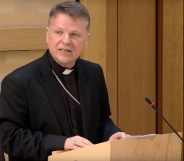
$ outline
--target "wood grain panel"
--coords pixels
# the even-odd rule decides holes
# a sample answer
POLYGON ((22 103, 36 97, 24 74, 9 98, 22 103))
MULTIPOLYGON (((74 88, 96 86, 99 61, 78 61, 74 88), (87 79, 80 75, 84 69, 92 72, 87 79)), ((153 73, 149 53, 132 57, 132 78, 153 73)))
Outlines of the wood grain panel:
POLYGON ((0 18, 1 22, 0 24, 0 28, 6 28, 25 27, 45 27, 47 24, 48 17, 51 7, 55 4, 62 1, 66 1, 64 0, 32 0, 28 1, 24 0, 20 0, 6 1, 1 0, 0 3, 0 8, 1 6, 0 13, 0 18))
MULTIPOLYGON (((167 134, 152 136, 138 137, 140 136, 133 136, 133 140, 131 137, 126 139, 118 140, 112 142, 111 145, 111 161, 183 161, 181 158, 182 144, 181 140, 173 133, 169 134, 167 134)), ((181 137, 182 133, 180 133, 181 137)))
MULTIPOLYGON (((163 109, 163 113, 168 120, 174 127, 177 131, 182 131, 183 125, 183 96, 184 98, 183 91, 183 36, 183 0, 171 0, 173 1, 164 0, 163 3, 163 109)), ((170 132, 172 131, 164 122, 163 125, 163 133, 170 132)))
POLYGON ((90 38, 89 43, 83 55, 82 54, 82 58, 95 62, 99 63, 102 66, 106 80, 109 96, 112 115, 113 116, 111 116, 116 125, 117 123, 118 125, 117 118, 117 64, 117 11, 117 0, 92 0, 94 1, 88 0, 81 0, 80 2, 86 6, 90 12, 91 20, 90 38))
POLYGON ((43 56, 44 50, 36 50, 38 51, 34 50, 36 51, 14 51, 0 52, 0 79, 1 81, 4 77, 6 75, 15 69, 30 62, 35 59, 41 56, 42 54, 43 56))
POLYGON ((0 29, 0 51, 20 50, 34 50, 45 49, 47 48, 46 41, 46 37, 45 28, 15 28, 11 29, 7 28, 8 29, 0 29))
POLYGON ((113 121, 118 125, 118 104, 117 106, 118 98, 118 86, 117 82, 118 76, 117 70, 118 72, 117 63, 118 55, 117 51, 118 43, 118 35, 117 28, 118 24, 117 17, 118 17, 117 12, 117 0, 107 0, 107 8, 106 15, 107 13, 106 20, 107 24, 106 25, 107 34, 106 41, 106 80, 109 93, 110 103, 111 108, 112 116, 113 121))
POLYGON ((99 63, 103 68, 105 76, 106 76, 106 0, 81 0, 80 2, 85 5, 88 9, 91 17, 90 39, 89 40, 87 47, 83 55, 82 54, 82 58, 93 61, 94 62, 99 63))
POLYGON ((122 128, 126 131, 131 134, 136 134, 155 133, 155 111, 148 107, 144 100, 146 96, 151 98, 155 102, 156 89, 155 64, 155 0, 130 0, 119 0, 118 3, 118 89, 119 87, 118 96, 118 106, 120 126, 122 128))
MULTIPOLYGON (((163 89, 162 87, 163 83, 162 82, 163 73, 162 69, 163 70, 162 66, 163 62, 163 0, 156 0, 156 65, 157 63, 156 68, 156 102, 158 110, 162 113, 162 99, 163 95, 162 93, 163 89)), ((156 117, 156 133, 162 133, 162 121, 163 121, 161 117, 157 114, 156 117)))

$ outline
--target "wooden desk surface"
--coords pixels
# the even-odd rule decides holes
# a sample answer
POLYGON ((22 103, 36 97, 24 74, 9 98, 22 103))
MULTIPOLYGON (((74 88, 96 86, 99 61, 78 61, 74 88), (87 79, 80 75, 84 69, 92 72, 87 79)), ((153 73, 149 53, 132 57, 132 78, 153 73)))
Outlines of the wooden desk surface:
MULTIPOLYGON (((146 136, 144 137, 140 136, 136 137, 132 137, 115 141, 110 142, 106 142, 98 144, 85 148, 74 150, 69 151, 56 154, 49 157, 49 161, 133 161, 137 160, 142 161, 181 161, 182 155, 182 142, 178 137, 176 134, 172 133, 171 134, 153 135, 146 136)), ((182 135, 182 133, 179 134, 182 135)))
POLYGON ((95 146, 91 146, 86 148, 74 150, 69 151, 65 152, 63 152, 53 155, 49 157, 49 161, 110 161, 110 142, 103 142, 105 143, 96 144, 95 146))

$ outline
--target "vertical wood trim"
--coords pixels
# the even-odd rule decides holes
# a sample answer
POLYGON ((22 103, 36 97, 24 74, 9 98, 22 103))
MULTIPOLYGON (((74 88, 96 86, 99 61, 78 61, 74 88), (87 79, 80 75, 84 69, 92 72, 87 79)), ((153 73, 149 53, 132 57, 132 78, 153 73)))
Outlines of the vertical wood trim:
MULTIPOLYGON (((182 155, 182 160, 184 160, 184 143, 183 142, 182 153, 183 155, 182 155)), ((184 23, 184 1, 183 1, 183 23, 184 23)), ((184 78, 184 56, 183 56, 183 78, 184 78)), ((183 55, 184 55, 184 34, 183 34, 183 55)), ((182 129, 183 138, 184 138, 184 123, 183 123, 183 129, 182 129)), ((184 104, 183 104, 183 121, 184 121, 184 104)), ((183 80, 183 91, 184 91, 184 80, 183 80)), ((184 31, 184 24, 183 24, 183 31, 184 31)), ((184 95, 184 92, 183 92, 183 95, 184 95)), ((183 100, 183 103, 184 103, 184 100, 183 100)), ((183 98, 184 99, 184 98, 183 98)))
MULTIPOLYGON (((163 90, 163 83, 162 85, 163 80, 162 75, 163 77, 163 0, 156 0, 156 102, 158 110, 162 113, 162 101, 163 93, 162 88, 163 90)), ((161 117, 156 114, 156 133, 162 133, 162 121, 161 117)))
POLYGON ((112 118, 116 125, 117 124, 118 126, 118 107, 117 102, 118 97, 117 92, 118 88, 117 79, 117 65, 118 67, 117 60, 117 43, 118 45, 117 38, 117 0, 107 0, 107 4, 106 15, 107 13, 106 20, 107 23, 106 28, 107 32, 106 45, 106 63, 107 73, 106 77, 109 96, 111 109, 112 114, 112 118))
MULTIPOLYGON (((182 155, 182 160, 184 160, 184 143, 183 142, 182 153, 183 155, 182 155)), ((183 1, 183 23, 184 23, 184 1, 183 1)), ((183 34, 183 55, 184 55, 184 34, 183 34)), ((182 129, 183 138, 184 138, 184 123, 183 123, 183 129, 182 129)), ((183 75, 184 75, 184 56, 183 56, 183 75)), ((183 121, 184 121, 184 104, 183 104, 183 121)), ((184 91, 184 80, 183 80, 183 91, 184 91)), ((183 24, 183 31, 184 31, 184 24, 183 24)), ((184 92, 183 92, 183 95, 184 95, 184 92)), ((183 100, 183 103, 184 103, 184 100, 183 100)), ((184 77, 183 77, 184 78, 184 77)), ((184 98, 183 99, 184 99, 184 98)))

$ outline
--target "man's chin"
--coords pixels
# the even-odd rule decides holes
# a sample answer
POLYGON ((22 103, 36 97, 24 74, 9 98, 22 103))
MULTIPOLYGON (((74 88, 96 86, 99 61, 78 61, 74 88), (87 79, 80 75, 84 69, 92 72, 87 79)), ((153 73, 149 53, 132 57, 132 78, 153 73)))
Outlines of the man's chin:
POLYGON ((63 60, 63 59, 57 63, 60 65, 61 65, 61 66, 66 68, 69 69, 73 68, 73 66, 74 66, 76 61, 73 61, 69 60, 71 61, 67 60, 63 60))

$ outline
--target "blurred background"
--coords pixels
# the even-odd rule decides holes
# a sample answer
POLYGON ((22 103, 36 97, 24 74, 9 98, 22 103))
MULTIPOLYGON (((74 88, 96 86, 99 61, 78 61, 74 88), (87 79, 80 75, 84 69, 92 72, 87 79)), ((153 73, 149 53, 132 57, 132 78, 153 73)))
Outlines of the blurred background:
MULTIPOLYGON (((183 0, 80 0, 80 3, 84 4, 89 10, 91 17, 91 21, 90 38, 88 46, 82 55, 82 58, 99 63, 103 68, 109 93, 112 114, 112 118, 117 125, 128 133, 133 134, 164 133, 169 133, 173 131, 156 115, 154 110, 149 107, 143 98, 148 97, 154 101, 158 108, 177 131, 183 131, 183 69, 183 20, 184 16, 183 9, 184 7, 183 0)), ((50 9, 53 5, 62 0, 33 0, 29 1, 21 0, 0 0, 0 76, 0 80, 11 71, 41 56, 47 48, 45 37, 45 30, 50 9)))

